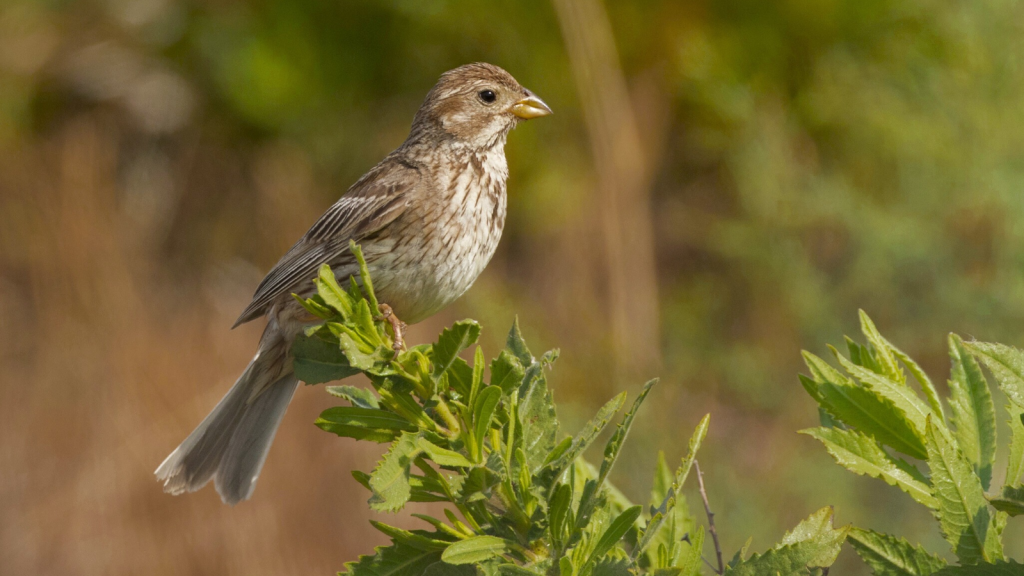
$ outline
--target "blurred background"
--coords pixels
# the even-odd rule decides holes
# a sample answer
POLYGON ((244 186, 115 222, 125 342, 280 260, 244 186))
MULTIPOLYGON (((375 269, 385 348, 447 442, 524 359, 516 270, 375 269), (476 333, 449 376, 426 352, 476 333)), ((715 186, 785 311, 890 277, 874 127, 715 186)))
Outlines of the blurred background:
MULTIPOLYGON (((348 471, 370 468, 382 447, 334 438, 311 425, 318 412, 334 402, 321 388, 302 388, 287 415, 252 500, 229 509, 211 488, 177 499, 162 493, 151 472, 218 401, 253 353, 263 321, 228 330, 264 273, 347 187, 402 140, 422 98, 442 71, 476 60, 499 64, 552 105, 556 115, 520 126, 509 138, 509 216, 499 253, 471 291, 448 310, 412 329, 411 341, 430 341, 445 323, 469 316, 482 321, 487 354, 496 354, 516 313, 535 352, 558 346, 563 353, 551 377, 562 418, 571 432, 613 393, 661 375, 614 480, 632 499, 646 501, 658 449, 677 460, 699 416, 712 412, 712 431, 700 457, 728 556, 753 535, 753 550, 764 550, 801 518, 826 504, 836 505, 838 521, 902 534, 938 552, 947 550, 931 517, 898 490, 840 469, 814 440, 795 433, 818 422, 814 405, 797 383, 802 347, 819 354, 856 330, 856 309, 865 308, 889 338, 917 358, 941 385, 947 378, 946 333, 1022 345, 1024 336, 1024 4, 1004 0, 934 3, 917 0, 691 0, 470 2, 465 0, 3 0, 0 13, 0 571, 6 574, 329 574, 386 539, 368 526, 367 495, 348 471)), ((1005 534, 1009 552, 1021 557, 1024 533, 1018 521, 1005 534)), ((867 573, 848 549, 835 573, 867 573)), ((404 514, 384 520, 410 527, 404 514)))

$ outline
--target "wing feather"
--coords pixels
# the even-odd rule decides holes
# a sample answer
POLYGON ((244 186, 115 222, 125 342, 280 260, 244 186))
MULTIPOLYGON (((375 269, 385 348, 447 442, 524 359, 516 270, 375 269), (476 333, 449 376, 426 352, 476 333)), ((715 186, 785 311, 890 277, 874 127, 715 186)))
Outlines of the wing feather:
POLYGON ((327 263, 337 266, 339 260, 347 253, 350 239, 358 241, 378 231, 394 220, 407 209, 410 193, 420 182, 419 170, 409 165, 384 161, 367 174, 321 216, 298 242, 275 265, 259 285, 251 302, 241 314, 234 326, 250 321, 264 314, 272 303, 281 296, 293 292, 299 283, 311 281, 322 264, 327 263))

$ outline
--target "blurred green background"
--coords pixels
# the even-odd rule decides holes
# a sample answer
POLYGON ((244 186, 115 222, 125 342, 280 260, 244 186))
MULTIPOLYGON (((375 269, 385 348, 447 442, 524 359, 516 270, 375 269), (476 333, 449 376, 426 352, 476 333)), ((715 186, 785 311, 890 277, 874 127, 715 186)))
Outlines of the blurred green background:
MULTIPOLYGON (((658 449, 675 460, 701 414, 712 412, 712 428, 701 458, 727 555, 753 535, 753 550, 764 550, 802 517, 826 504, 836 505, 838 521, 902 534, 938 552, 947 549, 928 513, 896 489, 839 469, 814 440, 795 433, 817 422, 814 404, 797 384, 801 347, 825 356, 825 345, 856 331, 856 309, 867 309, 887 337, 917 358, 940 384, 948 376, 945 333, 1021 345, 1024 314, 1024 4, 1012 1, 780 0, 473 2, 462 0, 210 0, 5 0, 0 6, 0 557, 4 574, 328 574, 385 540, 367 525, 366 494, 347 473, 370 467, 381 448, 329 437, 311 423, 332 400, 320 389, 302 389, 286 418, 252 501, 228 509, 211 489, 176 499, 161 493, 151 471, 214 405, 250 358, 261 326, 228 330, 263 273, 349 185, 402 140, 421 99, 442 71, 475 60, 501 65, 548 102, 557 114, 522 126, 509 137, 509 216, 499 253, 472 290, 448 310, 412 329, 411 341, 427 341, 452 319, 481 319, 486 350, 495 353, 516 313, 534 349, 562 348, 552 380, 563 420, 577 427, 612 394, 662 375, 614 479, 631 498, 645 501, 658 449)), ((1006 531, 1007 552, 1021 557, 1024 533, 1018 521, 1006 531)), ((867 573, 848 549, 834 573, 867 573)))

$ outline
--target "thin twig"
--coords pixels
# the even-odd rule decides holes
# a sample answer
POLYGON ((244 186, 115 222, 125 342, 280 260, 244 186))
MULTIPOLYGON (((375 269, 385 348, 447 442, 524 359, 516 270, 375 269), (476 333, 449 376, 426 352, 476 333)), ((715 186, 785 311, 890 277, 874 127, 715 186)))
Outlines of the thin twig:
POLYGON ((724 573, 724 568, 723 557, 714 520, 714 513, 711 511, 703 479, 703 475, 698 461, 694 460, 694 465, 698 478, 699 489, 705 510, 708 519, 709 529, 715 548, 718 566, 717 570, 708 563, 715 572, 720 575, 724 573))

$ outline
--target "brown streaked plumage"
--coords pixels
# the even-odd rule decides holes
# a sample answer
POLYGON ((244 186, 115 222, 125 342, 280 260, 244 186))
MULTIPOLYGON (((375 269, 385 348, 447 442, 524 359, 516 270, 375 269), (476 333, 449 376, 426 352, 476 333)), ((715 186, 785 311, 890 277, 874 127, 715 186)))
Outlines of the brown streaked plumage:
POLYGON ((241 314, 235 326, 265 315, 269 321, 254 358, 229 392, 188 438, 155 471, 167 491, 176 494, 197 490, 213 478, 223 501, 232 505, 250 496, 279 423, 297 386, 288 351, 294 336, 302 330, 305 314, 290 294, 310 295, 314 289, 311 281, 322 264, 328 263, 340 279, 359 273, 348 247, 350 239, 361 243, 378 297, 398 318, 415 324, 457 299, 470 287, 494 253, 504 225, 508 171, 503 149, 509 131, 520 121, 552 113, 548 107, 499 67, 477 62, 446 72, 428 93, 404 143, 354 184, 275 265, 258 287, 251 303, 241 314))

